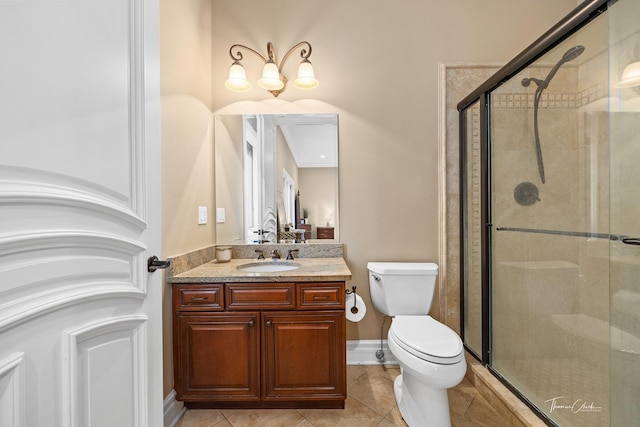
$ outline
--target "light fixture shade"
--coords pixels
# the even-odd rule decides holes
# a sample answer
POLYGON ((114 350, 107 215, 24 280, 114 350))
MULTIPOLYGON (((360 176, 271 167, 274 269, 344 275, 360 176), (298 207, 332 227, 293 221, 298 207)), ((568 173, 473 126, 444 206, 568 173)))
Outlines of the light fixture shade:
POLYGON ((280 74, 278 68, 276 64, 272 62, 267 62, 264 67, 262 76, 258 83, 261 88, 272 91, 275 90, 279 90, 284 87, 284 83, 280 78, 280 74))
POLYGON ((640 62, 634 62, 626 66, 622 74, 621 79, 616 85, 616 87, 621 88, 628 88, 638 86, 640 86, 640 62))
POLYGON ((229 78, 225 81, 225 85, 229 90, 237 92, 241 92, 248 91, 251 86, 247 79, 245 70, 241 64, 237 62, 234 62, 231 67, 229 73, 229 78))
POLYGON ((315 76, 314 70, 311 63, 307 59, 301 62, 298 70, 298 74, 297 78, 294 83, 295 87, 302 89, 313 89, 318 87, 319 83, 315 76))

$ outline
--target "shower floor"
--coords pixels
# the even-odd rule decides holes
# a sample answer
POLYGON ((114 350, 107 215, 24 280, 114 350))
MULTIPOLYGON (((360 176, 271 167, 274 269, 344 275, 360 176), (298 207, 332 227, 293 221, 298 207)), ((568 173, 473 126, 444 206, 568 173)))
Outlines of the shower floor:
POLYGON ((514 385, 544 413, 556 422, 559 426, 594 427, 604 427, 609 426, 609 390, 608 373, 580 358, 533 358, 531 359, 513 359, 494 364, 494 368, 506 379, 514 385))

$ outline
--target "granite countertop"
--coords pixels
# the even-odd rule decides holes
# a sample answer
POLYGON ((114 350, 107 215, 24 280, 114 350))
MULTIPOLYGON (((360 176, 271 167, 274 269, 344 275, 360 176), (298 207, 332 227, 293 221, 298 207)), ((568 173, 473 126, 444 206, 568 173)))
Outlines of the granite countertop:
POLYGON ((329 281, 344 281, 352 279, 352 275, 343 258, 339 257, 329 258, 297 258, 291 262, 283 259, 275 261, 277 262, 288 263, 292 262, 301 265, 298 269, 286 271, 262 273, 247 272, 236 268, 240 265, 245 264, 263 263, 267 264, 275 262, 271 259, 257 261, 255 258, 247 258, 233 259, 228 262, 222 263, 211 261, 167 279, 172 283, 213 283, 236 282, 306 282, 329 281))

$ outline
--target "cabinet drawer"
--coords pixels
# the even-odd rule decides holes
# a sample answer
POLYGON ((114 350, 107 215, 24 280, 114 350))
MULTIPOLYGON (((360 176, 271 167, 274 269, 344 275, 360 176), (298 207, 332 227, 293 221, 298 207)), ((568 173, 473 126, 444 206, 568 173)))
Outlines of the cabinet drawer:
POLYGON ((295 287, 294 283, 238 283, 236 284, 227 284, 225 290, 226 307, 230 310, 236 310, 277 309, 291 309, 295 308, 295 298, 294 300, 295 287))
POLYGON ((344 282, 337 283, 308 283, 310 284, 300 283, 297 284, 297 307, 303 309, 343 309, 345 303, 344 282))
POLYGON ((180 285, 174 288, 174 302, 177 311, 220 311, 224 309, 224 293, 222 284, 216 285, 209 284, 205 285, 197 285, 180 285))

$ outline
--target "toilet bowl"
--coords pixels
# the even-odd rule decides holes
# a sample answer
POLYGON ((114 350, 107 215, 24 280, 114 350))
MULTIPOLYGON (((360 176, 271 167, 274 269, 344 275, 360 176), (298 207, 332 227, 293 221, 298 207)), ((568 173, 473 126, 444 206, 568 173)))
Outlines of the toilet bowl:
POLYGON ((466 364, 461 340, 454 331, 429 316, 398 316, 393 319, 388 336, 388 344, 391 351, 398 361, 402 369, 402 374, 398 376, 394 382, 394 392, 399 409, 405 421, 410 426, 421 426, 438 427, 451 425, 448 402, 447 389, 455 386, 461 382, 466 372, 466 364))
POLYGON ((447 389, 455 386, 461 382, 464 377, 467 367, 461 339, 453 330, 428 315, 435 287, 435 278, 437 274, 437 265, 430 263, 369 263, 370 289, 373 305, 384 314, 393 317, 388 336, 389 348, 400 364, 401 373, 394 382, 394 393, 401 415, 410 427, 451 427, 448 401, 447 389))

